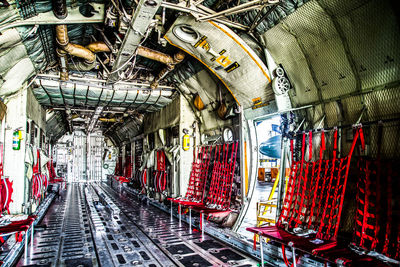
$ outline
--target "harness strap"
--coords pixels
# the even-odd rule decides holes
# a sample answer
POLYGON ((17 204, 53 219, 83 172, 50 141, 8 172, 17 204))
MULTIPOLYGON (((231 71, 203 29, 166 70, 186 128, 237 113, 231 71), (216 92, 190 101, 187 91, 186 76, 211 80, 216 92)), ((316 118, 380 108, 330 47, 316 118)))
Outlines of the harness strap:
POLYGON ((291 161, 293 165, 294 159, 294 139, 290 139, 290 145, 291 157, 291 161))
POLYGON ((313 141, 312 136, 312 131, 309 131, 309 161, 312 161, 312 148, 313 150, 312 143, 312 139, 313 141))
POLYGON ((323 231, 326 224, 326 219, 328 220, 327 224, 329 225, 331 220, 327 214, 327 210, 332 197, 331 191, 334 178, 337 153, 337 140, 338 132, 337 127, 334 131, 333 152, 333 158, 331 161, 329 180, 328 184, 325 198, 325 202, 320 223, 319 230, 318 228, 317 238, 323 238, 325 237, 323 231))
POLYGON ((309 195, 306 195, 308 185, 310 186, 308 182, 308 178, 310 163, 312 160, 312 131, 309 131, 309 144, 308 142, 309 150, 309 158, 307 162, 306 163, 304 174, 300 188, 298 188, 300 194, 301 191, 301 193, 300 202, 297 216, 295 220, 296 224, 295 223, 295 228, 302 224, 302 220, 304 220, 306 215, 307 209, 304 208, 304 202, 308 203, 308 201, 309 195))
MULTIPOLYGON (((321 133, 321 140, 319 158, 316 164, 318 166, 318 170, 316 176, 316 181, 314 182, 314 186, 312 190, 313 194, 313 198, 311 202, 310 214, 309 217, 308 221, 307 228, 310 228, 314 220, 313 218, 316 205, 316 200, 320 190, 319 186, 320 180, 320 176, 323 163, 324 163, 323 159, 323 155, 325 148, 326 150, 325 141, 325 134, 323 130, 321 133)), ((315 164, 313 167, 313 175, 315 171, 315 164)))
POLYGON ((302 152, 300 166, 300 171, 295 180, 294 179, 295 183, 296 195, 295 200, 293 208, 289 210, 289 226, 291 226, 293 221, 294 219, 295 221, 296 214, 294 213, 298 212, 297 206, 300 198, 301 198, 300 191, 301 193, 301 182, 303 179, 304 162, 305 154, 305 145, 306 135, 307 134, 303 133, 302 138, 302 152))
POLYGON ((365 148, 365 141, 364 141, 362 128, 361 127, 357 129, 355 136, 353 140, 352 146, 349 153, 347 157, 347 161, 345 171, 344 181, 342 186, 343 186, 342 192, 340 198, 339 211, 337 215, 336 226, 335 225, 334 237, 336 237, 338 233, 340 222, 343 205, 346 188, 349 169, 353 152, 356 145, 359 137, 362 136, 361 141, 361 143, 364 150, 365 148))

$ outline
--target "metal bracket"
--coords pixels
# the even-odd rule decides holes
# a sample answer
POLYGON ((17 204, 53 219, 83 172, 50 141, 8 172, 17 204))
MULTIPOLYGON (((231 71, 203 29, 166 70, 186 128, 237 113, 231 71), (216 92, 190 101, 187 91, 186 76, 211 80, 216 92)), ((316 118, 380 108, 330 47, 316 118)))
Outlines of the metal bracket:
POLYGON ((146 0, 141 0, 138 5, 138 7, 133 16, 130 27, 129 27, 120 49, 119 50, 115 63, 109 77, 107 81, 109 83, 115 83, 119 78, 119 73, 125 70, 128 65, 127 63, 135 57, 135 53, 139 44, 142 40, 149 25, 153 22, 153 18, 162 2, 161 0, 152 1, 146 0))

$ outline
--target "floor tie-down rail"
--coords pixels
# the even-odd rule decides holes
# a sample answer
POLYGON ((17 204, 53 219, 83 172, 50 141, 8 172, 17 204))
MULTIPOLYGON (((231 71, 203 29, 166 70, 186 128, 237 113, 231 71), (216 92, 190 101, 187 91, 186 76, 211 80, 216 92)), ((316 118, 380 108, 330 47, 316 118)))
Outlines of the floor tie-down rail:
POLYGON ((118 192, 103 184, 100 187, 102 192, 107 195, 107 199, 117 206, 125 216, 130 219, 132 224, 136 225, 139 229, 155 243, 160 251, 171 258, 177 266, 257 266, 257 262, 249 257, 234 249, 229 247, 206 234, 202 235, 197 228, 190 232, 189 226, 185 223, 179 223, 179 220, 170 217, 168 213, 164 212, 153 206, 139 200, 138 198, 124 192, 118 192))
POLYGON ((52 266, 143 266, 151 267, 164 266, 256 266, 256 262, 253 260, 207 235, 202 239, 200 233, 194 231, 190 235, 186 224, 179 225, 176 219, 171 220, 168 213, 161 211, 155 207, 136 200, 129 196, 119 193, 104 185, 75 183, 68 185, 68 190, 61 193, 60 197, 56 199, 41 223, 37 228, 31 248, 26 254, 22 256, 17 266, 33 266, 37 265, 52 266))

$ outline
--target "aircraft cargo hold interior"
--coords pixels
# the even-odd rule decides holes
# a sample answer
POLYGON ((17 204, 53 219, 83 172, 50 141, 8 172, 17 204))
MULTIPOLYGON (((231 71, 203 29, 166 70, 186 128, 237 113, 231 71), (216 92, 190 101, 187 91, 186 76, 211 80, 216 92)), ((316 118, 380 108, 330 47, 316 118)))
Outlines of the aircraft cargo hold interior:
POLYGON ((400 266, 400 73, 400 11, 394 0, 0 0, 0 266, 36 267, 43 266, 88 267, 137 266, 155 267, 236 266, 324 267, 329 266, 400 266))

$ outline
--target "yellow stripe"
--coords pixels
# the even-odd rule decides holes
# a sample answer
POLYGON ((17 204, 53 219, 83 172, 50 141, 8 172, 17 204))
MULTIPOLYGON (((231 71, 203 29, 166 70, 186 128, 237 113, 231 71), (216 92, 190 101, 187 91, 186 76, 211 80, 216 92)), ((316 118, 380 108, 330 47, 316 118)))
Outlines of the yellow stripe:
POLYGON ((240 103, 239 102, 231 90, 222 78, 210 67, 199 58, 192 53, 185 49, 175 44, 166 36, 163 37, 172 45, 184 51, 188 54, 192 56, 202 63, 204 65, 212 72, 217 76, 226 87, 228 90, 232 95, 235 100, 240 107, 240 103))
POLYGON ((271 81, 271 80, 267 73, 266 73, 262 67, 259 63, 247 49, 237 40, 230 34, 222 28, 213 22, 211 21, 207 21, 222 31, 238 44, 238 45, 242 47, 242 49, 246 51, 246 52, 253 60, 258 66, 261 70, 268 80, 270 83, 271 81))
POLYGON ((247 198, 248 193, 249 183, 248 174, 249 174, 248 168, 247 157, 247 143, 245 140, 244 145, 244 152, 245 156, 244 154, 245 159, 244 157, 245 171, 245 195, 247 198))

